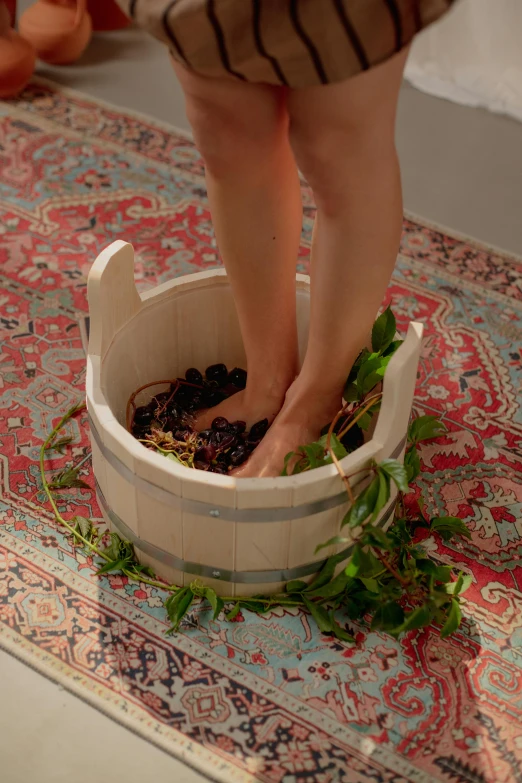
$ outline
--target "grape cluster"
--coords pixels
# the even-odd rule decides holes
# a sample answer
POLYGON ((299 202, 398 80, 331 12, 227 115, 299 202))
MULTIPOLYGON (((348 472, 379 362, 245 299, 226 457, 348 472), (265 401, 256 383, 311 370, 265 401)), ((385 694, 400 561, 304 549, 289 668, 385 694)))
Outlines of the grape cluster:
POLYGON ((204 375, 197 368, 188 368, 184 379, 178 378, 169 389, 154 396, 147 405, 136 408, 131 425, 131 433, 146 446, 166 455, 171 454, 189 467, 224 475, 244 462, 260 442, 268 430, 269 422, 265 419, 254 424, 248 432, 245 421, 229 422, 225 417, 215 417, 210 428, 197 433, 194 428, 195 415, 198 411, 214 407, 227 398, 246 387, 247 372, 239 367, 229 372, 225 364, 214 364, 207 368, 204 375))

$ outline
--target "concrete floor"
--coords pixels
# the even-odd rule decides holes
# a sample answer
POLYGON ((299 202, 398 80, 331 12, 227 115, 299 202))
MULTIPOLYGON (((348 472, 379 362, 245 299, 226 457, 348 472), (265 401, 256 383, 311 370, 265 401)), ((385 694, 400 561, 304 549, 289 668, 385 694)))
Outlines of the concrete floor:
MULTIPOLYGON (((481 110, 463 108, 422 94, 405 85, 400 100, 397 134, 403 177, 406 209, 500 247, 522 253, 522 124, 481 110)), ((24 783, 35 778, 41 783, 60 783, 67 780, 84 783, 92 779, 137 782, 149 777, 157 782, 195 783, 203 778, 4 653, 0 653, 0 754, 3 783, 24 783), (90 750, 88 756, 79 751, 79 737, 90 750)), ((174 79, 163 48, 134 29, 119 33, 98 35, 80 64, 62 69, 41 66, 38 72, 64 85, 127 108, 137 110, 181 128, 188 128, 180 89, 174 79)), ((21 11, 31 1, 21 0, 21 11)))

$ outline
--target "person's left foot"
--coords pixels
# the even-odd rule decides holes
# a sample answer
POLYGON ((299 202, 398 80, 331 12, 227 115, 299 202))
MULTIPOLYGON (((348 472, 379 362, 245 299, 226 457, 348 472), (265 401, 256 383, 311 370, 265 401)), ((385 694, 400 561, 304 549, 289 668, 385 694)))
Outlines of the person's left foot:
POLYGON ((285 457, 289 452, 297 451, 300 446, 309 444, 319 439, 322 428, 332 420, 341 407, 341 398, 328 402, 324 396, 318 406, 305 394, 299 393, 296 382, 289 390, 284 406, 265 436, 246 463, 231 473, 237 478, 268 477, 280 476, 284 466, 285 457))

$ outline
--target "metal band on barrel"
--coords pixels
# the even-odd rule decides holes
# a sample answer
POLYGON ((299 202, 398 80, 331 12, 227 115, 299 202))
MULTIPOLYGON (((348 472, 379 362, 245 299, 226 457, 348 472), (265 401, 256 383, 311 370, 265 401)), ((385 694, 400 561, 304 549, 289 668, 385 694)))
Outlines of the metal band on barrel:
MULTIPOLYGON (((345 491, 333 496, 313 502, 290 507, 272 508, 252 508, 238 509, 180 497, 135 474, 103 443, 91 417, 89 417, 91 434, 98 448, 105 459, 121 477, 134 486, 160 502, 187 513, 241 523, 251 523, 278 522, 299 519, 317 514, 347 503, 347 496, 345 491)), ((401 454, 406 444, 405 436, 389 456, 394 459, 401 454)))
MULTIPOLYGON (((97 482, 96 488, 99 504, 109 518, 111 523, 122 537, 129 541, 139 550, 167 566, 182 572, 197 576, 216 579, 237 584, 256 584, 286 582, 316 573, 325 564, 326 559, 316 561, 292 568, 260 571, 235 571, 187 561, 140 538, 126 524, 109 506, 97 482)), ((395 505, 393 501, 377 522, 379 526, 383 527, 393 513, 395 505)), ((351 545, 338 554, 348 557, 353 547, 351 545)))

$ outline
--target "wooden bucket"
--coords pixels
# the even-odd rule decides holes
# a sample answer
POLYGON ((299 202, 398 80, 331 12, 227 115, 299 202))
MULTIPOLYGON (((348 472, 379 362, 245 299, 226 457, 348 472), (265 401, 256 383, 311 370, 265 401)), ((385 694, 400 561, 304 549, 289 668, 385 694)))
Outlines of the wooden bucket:
MULTIPOLYGON (((340 546, 315 554, 316 545, 338 534, 340 522, 347 509, 346 494, 333 464, 292 477, 241 479, 188 469, 142 446, 125 428, 126 404, 134 390, 155 379, 177 377, 192 365, 201 369, 220 361, 230 368, 246 364, 233 298, 225 270, 219 269, 177 278, 139 296, 134 283, 134 253, 131 244, 116 240, 98 256, 89 274, 90 333, 87 376, 87 403, 90 419, 93 466, 101 508, 109 526, 134 544, 138 558, 171 583, 188 584, 197 577, 223 595, 248 595, 279 592, 290 579, 311 579, 329 555, 340 550, 340 546)), ((420 350, 422 325, 411 323, 406 339, 387 367, 381 411, 371 439, 342 461, 346 473, 350 473, 375 459, 403 457, 420 350)), ((308 276, 297 275, 296 288, 300 354, 303 358, 308 332, 310 285, 308 276)), ((390 523, 393 509, 391 502, 379 518, 383 528, 390 523)), ((154 388, 138 404, 146 402, 158 389, 154 388)))

